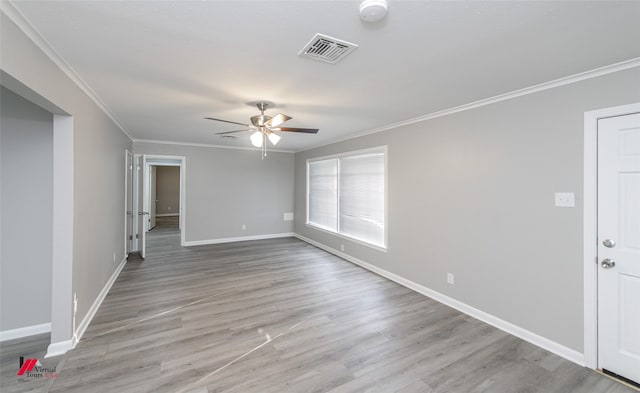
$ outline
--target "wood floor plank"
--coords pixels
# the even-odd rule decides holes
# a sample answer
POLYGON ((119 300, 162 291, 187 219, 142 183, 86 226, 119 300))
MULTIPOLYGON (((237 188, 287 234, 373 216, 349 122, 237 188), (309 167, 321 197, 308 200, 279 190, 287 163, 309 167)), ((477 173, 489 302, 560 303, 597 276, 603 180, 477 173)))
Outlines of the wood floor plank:
MULTIPOLYGON (((287 238, 181 248, 175 219, 167 226, 159 225, 148 233, 147 259, 128 261, 76 349, 63 356, 59 378, 48 386, 22 384, 25 391, 76 392, 173 392, 208 393, 329 392, 335 393, 366 392, 431 393, 508 392, 594 392, 621 393, 633 391, 607 378, 579 366, 296 239, 287 238)), ((4 381, 16 372, 9 367, 19 353, 32 353, 28 341, 1 348, 11 355, 2 354, 2 391, 17 392, 21 385, 4 381)))

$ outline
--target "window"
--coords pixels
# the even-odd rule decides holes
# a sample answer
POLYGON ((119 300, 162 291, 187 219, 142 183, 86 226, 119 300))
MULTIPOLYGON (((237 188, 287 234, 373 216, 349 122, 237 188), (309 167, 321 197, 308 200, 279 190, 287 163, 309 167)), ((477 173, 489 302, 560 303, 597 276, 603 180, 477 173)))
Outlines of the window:
POLYGON ((307 224, 328 231, 380 247, 386 247, 385 232, 385 200, 386 148, 378 148, 373 150, 343 154, 335 157, 315 159, 307 161, 307 224))
POLYGON ((337 225, 338 188, 337 177, 338 159, 331 159, 320 161, 310 162, 308 166, 308 222, 322 228, 336 232, 338 230, 337 225))

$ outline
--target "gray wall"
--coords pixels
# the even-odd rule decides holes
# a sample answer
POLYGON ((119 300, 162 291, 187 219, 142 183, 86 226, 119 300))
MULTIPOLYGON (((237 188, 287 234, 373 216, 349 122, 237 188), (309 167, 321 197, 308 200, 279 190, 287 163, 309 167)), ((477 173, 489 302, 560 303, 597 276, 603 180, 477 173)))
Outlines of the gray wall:
POLYGON ((156 175, 156 198, 157 202, 156 207, 156 214, 179 214, 180 180, 180 167, 162 166, 157 166, 156 175))
POLYGON ((185 241, 202 241, 233 237, 273 234, 293 232, 293 221, 285 222, 282 215, 286 212, 293 212, 294 184, 294 154, 271 152, 265 160, 261 160, 260 151, 145 143, 135 142, 134 153, 186 156, 185 241), (244 223, 246 230, 240 229, 244 223))
POLYGON ((80 323, 119 263, 124 257, 124 215, 125 207, 124 184, 125 149, 131 149, 131 141, 93 101, 2 12, 1 27, 1 43, 2 53, 0 66, 3 71, 73 116, 74 133, 73 138, 74 164, 74 224, 73 247, 73 290, 78 296, 78 311, 76 317, 76 326, 80 323))
POLYGON ((1 204, 0 277, 0 331, 8 330, 47 323, 51 321, 51 285, 53 220, 53 175, 52 171, 53 149, 53 115, 5 88, 1 88, 0 109, 1 204))
POLYGON ((410 125, 296 154, 296 232, 338 250, 343 243, 346 253, 406 278, 578 351, 583 349, 582 189, 583 169, 583 115, 585 111, 626 104, 640 101, 640 69, 633 69, 410 125), (306 162, 308 158, 388 144, 388 253, 380 252, 305 226, 306 162), (576 192, 576 208, 554 208, 554 194, 558 191, 576 192), (455 286, 446 284, 446 272, 455 274, 455 286))

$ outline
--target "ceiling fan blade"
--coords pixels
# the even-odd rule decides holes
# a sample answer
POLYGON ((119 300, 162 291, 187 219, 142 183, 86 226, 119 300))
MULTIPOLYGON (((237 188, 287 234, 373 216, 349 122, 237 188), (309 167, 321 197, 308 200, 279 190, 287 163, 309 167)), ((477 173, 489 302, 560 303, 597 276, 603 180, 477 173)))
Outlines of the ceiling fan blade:
POLYGON ((222 135, 235 133, 242 132, 250 131, 254 130, 251 128, 247 128, 249 129, 236 130, 232 131, 222 132, 216 133, 216 135, 222 135))
POLYGON ((295 132, 305 133, 316 134, 319 130, 320 129, 302 128, 281 127, 277 127, 279 128, 273 128, 270 130, 274 131, 295 132))
POLYGON ((248 127, 250 126, 247 124, 231 121, 220 119, 210 117, 206 117, 203 119, 218 121, 223 122, 240 125, 248 127))
POLYGON ((276 127, 285 122, 292 119, 292 117, 279 113, 265 123, 266 126, 271 127, 276 127))

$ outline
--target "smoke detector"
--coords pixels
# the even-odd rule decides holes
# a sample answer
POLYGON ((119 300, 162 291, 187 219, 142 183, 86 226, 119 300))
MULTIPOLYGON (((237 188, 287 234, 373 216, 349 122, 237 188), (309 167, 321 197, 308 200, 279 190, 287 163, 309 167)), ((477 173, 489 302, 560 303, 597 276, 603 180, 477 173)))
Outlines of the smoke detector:
POLYGON ((376 22, 382 19, 386 16, 388 8, 387 0, 364 0, 361 4, 359 10, 360 16, 364 21, 369 22, 376 22))

